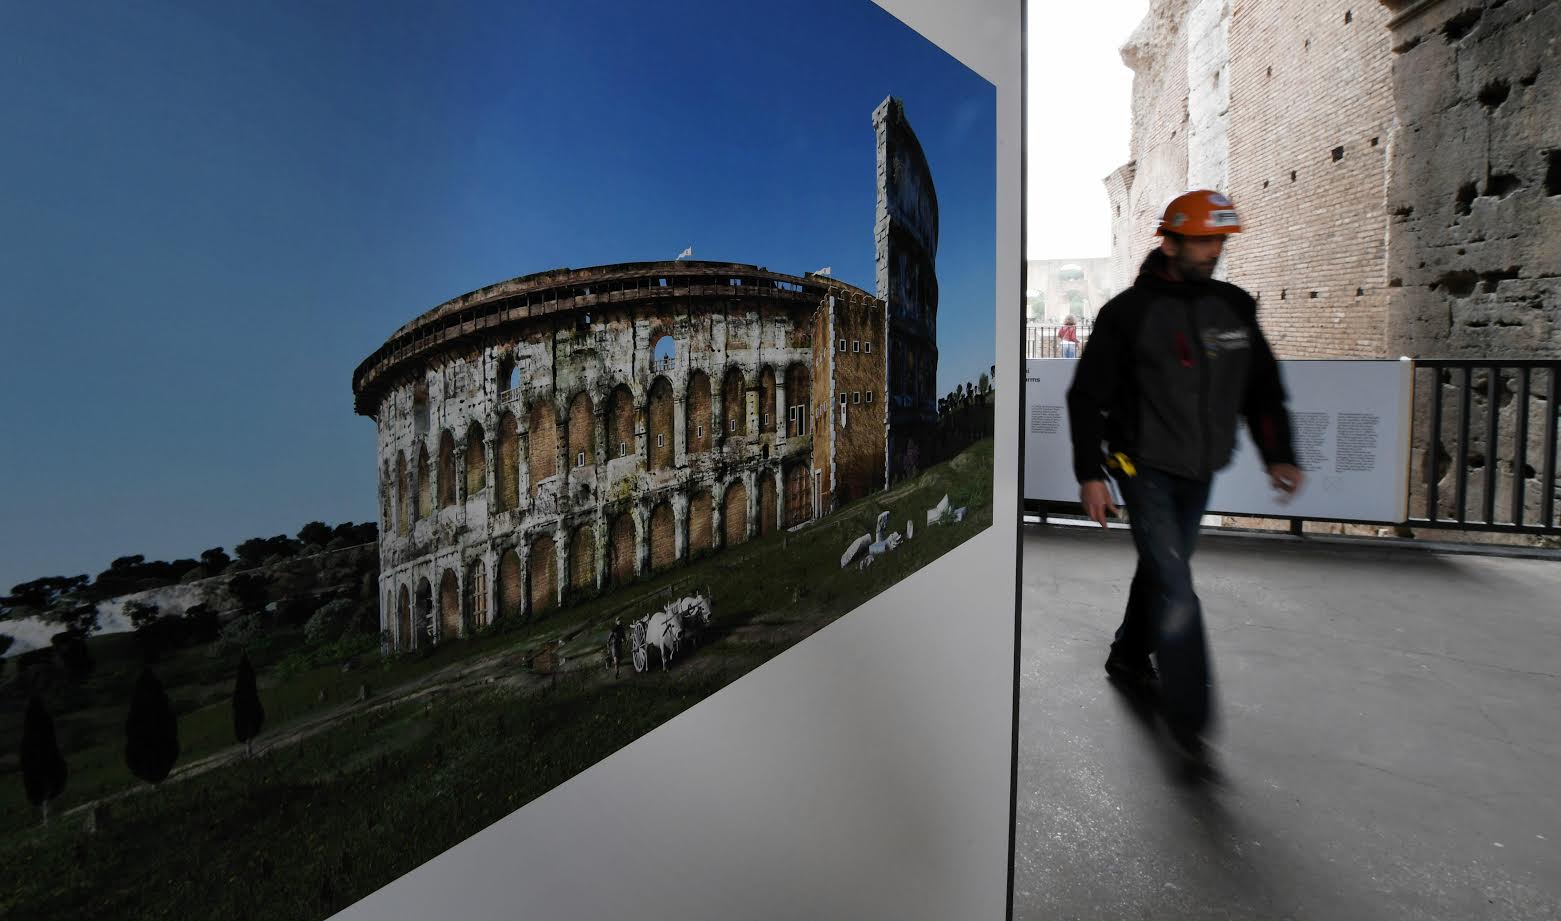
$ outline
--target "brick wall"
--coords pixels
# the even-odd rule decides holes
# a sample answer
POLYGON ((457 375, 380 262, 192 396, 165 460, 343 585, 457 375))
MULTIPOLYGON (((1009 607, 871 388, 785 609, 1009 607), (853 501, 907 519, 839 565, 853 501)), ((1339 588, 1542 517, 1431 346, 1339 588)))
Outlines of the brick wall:
POLYGON ((741 482, 735 482, 726 489, 722 510, 724 546, 734 546, 745 541, 747 524, 747 490, 741 482))
POLYGON ((595 535, 591 526, 581 526, 574 531, 571 541, 569 554, 570 584, 572 588, 578 591, 591 589, 595 583, 595 535))
POLYGON ((486 488, 486 472, 484 434, 480 424, 473 422, 468 433, 466 445, 465 458, 466 496, 471 497, 476 495, 486 488))
POLYGON ((777 492, 773 474, 767 471, 761 471, 759 487, 759 519, 757 531, 760 536, 767 535, 775 530, 777 523, 777 492))
POLYGON ((529 556, 530 610, 533 616, 544 612, 553 606, 556 593, 556 555, 554 542, 551 536, 543 535, 536 538, 531 544, 529 556))
POLYGON ((702 490, 692 496, 689 509, 688 538, 690 555, 712 549, 713 500, 709 492, 702 490))
POLYGON ((635 527, 631 515, 626 512, 613 517, 609 532, 609 558, 612 582, 621 584, 633 579, 637 571, 636 556, 636 542, 635 527))
POLYGON ((566 464, 572 468, 580 465, 580 459, 582 454, 584 466, 595 464, 594 426, 593 405, 589 394, 583 392, 576 395, 570 404, 567 434, 568 450, 566 456, 566 464))
POLYGON ((517 617, 521 615, 523 592, 522 570, 517 553, 513 550, 505 552, 501 557, 499 568, 499 617, 517 617))
POLYGON ((649 535, 650 543, 650 560, 652 569, 659 570, 669 567, 677 561, 675 527, 675 517, 671 506, 664 501, 656 505, 651 514, 649 535))
MULTIPOLYGON (((533 496, 539 491, 542 481, 555 475, 557 462, 556 454, 557 446, 556 420, 551 402, 544 399, 533 404, 530 413, 527 451, 530 491, 533 496)), ((507 483, 514 483, 515 477, 516 459, 512 449, 504 447, 504 436, 501 430, 500 465, 507 483)), ((506 498, 501 501, 501 508, 512 509, 517 507, 516 500, 506 498)), ((500 492, 507 497, 508 486, 500 487, 500 492)))
POLYGON ((658 377, 651 387, 648 404, 647 421, 647 446, 650 470, 663 469, 673 465, 676 452, 674 425, 674 398, 671 384, 663 377, 658 377))
POLYGON ((711 397, 711 384, 708 376, 702 372, 695 372, 690 375, 688 385, 685 435, 687 445, 686 449, 689 454, 695 454, 707 452, 712 444, 711 431, 713 424, 711 397))
POLYGON ((1232 238, 1225 258, 1226 277, 1259 297, 1261 323, 1282 358, 1385 357, 1387 314, 1385 259, 1387 221, 1384 185, 1393 110, 1388 10, 1366 0, 1324 0, 1299 6, 1268 0, 1234 0, 1229 24, 1229 193, 1243 219, 1244 232, 1232 238))

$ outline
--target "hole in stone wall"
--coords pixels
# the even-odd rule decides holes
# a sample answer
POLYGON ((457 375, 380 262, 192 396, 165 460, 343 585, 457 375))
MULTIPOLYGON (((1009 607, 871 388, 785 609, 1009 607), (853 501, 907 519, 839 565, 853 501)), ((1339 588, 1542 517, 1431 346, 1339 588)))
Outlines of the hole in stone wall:
POLYGON ((1480 277, 1475 272, 1468 270, 1459 270, 1443 273, 1431 286, 1434 291, 1438 285, 1446 287, 1448 293, 1458 297, 1463 297, 1472 294, 1480 277))
POLYGON ((1268 188, 1270 184, 1268 180, 1264 180, 1263 184, 1263 188, 1268 188))
POLYGON ((1304 40, 1303 46, 1303 50, 1309 50, 1310 44, 1310 39, 1308 38, 1304 40))
POLYGON ((1370 140, 1370 145, 1374 147, 1379 145, 1379 137, 1372 137, 1370 140))
POLYGON ((1532 465, 1524 464, 1522 470, 1522 475, 1523 479, 1535 479, 1537 474, 1535 469, 1532 465))
POLYGON ((1407 218, 1413 215, 1414 209, 1412 205, 1400 205, 1394 212, 1394 216, 1402 218, 1407 218))
POLYGON ((1500 106, 1508 97, 1510 93, 1510 86, 1506 80, 1498 79, 1486 84, 1479 92, 1477 97, 1481 104, 1490 109, 1494 109, 1500 106))
POLYGON ((1561 150, 1546 151, 1547 163, 1547 169, 1545 177, 1545 187, 1547 196, 1554 196, 1561 195, 1561 150))
POLYGON ((1291 182, 1295 182, 1297 177, 1297 172, 1292 170, 1290 173, 1290 178, 1291 182))
POLYGON ((1522 184, 1518 177, 1511 174, 1499 173, 1490 175, 1486 182, 1485 195, 1500 198, 1510 194, 1520 188, 1522 184))
POLYGON ((1332 149, 1331 154, 1333 161, 1337 162, 1343 159, 1344 155, 1344 146, 1339 146, 1332 149))
POLYGON ((1317 291, 1310 291, 1309 294, 1310 299, 1315 299, 1319 296, 1317 291))
POLYGON ((1483 272, 1480 277, 1483 283, 1483 290, 1487 293, 1495 293, 1500 282, 1506 280, 1513 280, 1518 278, 1520 273, 1520 267, 1513 266, 1503 270, 1483 272))
POLYGON ((1388 287, 1395 288, 1402 287, 1403 283, 1401 278, 1394 277, 1389 280, 1388 287))
POLYGON ((1467 215, 1471 213, 1471 204, 1477 196, 1477 185, 1473 182, 1467 182, 1460 185, 1455 200, 1455 213, 1461 215, 1467 215))
POLYGON ((1363 296, 1364 292, 1363 288, 1358 287, 1356 293, 1357 297, 1363 296))
POLYGON ((1442 31, 1448 43, 1456 43, 1468 34, 1475 26, 1483 15, 1483 10, 1477 6, 1457 14, 1444 24, 1442 31))
POLYGON ((1526 88, 1534 85, 1537 81, 1539 70, 1538 68, 1527 76, 1520 79, 1520 85, 1526 88))
POLYGON ((1470 454, 1467 459, 1469 469, 1483 469, 1485 465, 1485 458, 1483 454, 1470 454))
POLYGON ((1416 47, 1424 41, 1424 36, 1416 36, 1408 41, 1392 48, 1393 54, 1404 54, 1416 47))
POLYGON ((1347 24, 1352 22, 1352 11, 1346 10, 1344 17, 1344 22, 1347 24))
POLYGON ((1266 70, 1266 76, 1272 77, 1272 66, 1268 66, 1266 70))
POLYGON ((1280 297, 1281 300, 1285 300, 1287 293, 1287 289, 1282 289, 1280 297))

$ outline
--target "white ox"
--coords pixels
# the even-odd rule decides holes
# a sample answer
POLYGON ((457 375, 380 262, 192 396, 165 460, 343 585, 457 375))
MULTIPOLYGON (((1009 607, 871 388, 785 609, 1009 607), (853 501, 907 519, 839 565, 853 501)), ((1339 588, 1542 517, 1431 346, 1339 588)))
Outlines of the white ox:
POLYGON ((631 629, 631 645, 635 670, 643 673, 649 666, 649 649, 656 648, 662 666, 665 671, 684 640, 710 624, 711 606, 707 598, 697 595, 678 599, 667 604, 664 608, 634 622, 631 629))

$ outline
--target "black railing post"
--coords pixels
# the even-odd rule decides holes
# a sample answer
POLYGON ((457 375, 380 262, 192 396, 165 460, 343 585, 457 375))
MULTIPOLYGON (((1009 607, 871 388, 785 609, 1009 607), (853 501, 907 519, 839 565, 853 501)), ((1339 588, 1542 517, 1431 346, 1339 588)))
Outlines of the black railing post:
POLYGON ((1430 368, 1433 372, 1432 409, 1431 408, 1428 484, 1428 505, 1427 520, 1434 524, 1439 518, 1439 496, 1441 437, 1441 420, 1443 409, 1443 370, 1439 364, 1430 368))
POLYGON ((1522 527, 1525 515, 1526 481, 1524 474, 1528 433, 1528 422, 1531 378, 1531 369, 1526 366, 1519 370, 1519 391, 1515 409, 1516 416, 1515 447, 1512 478, 1512 523, 1517 527, 1522 527))
POLYGON ((1547 529, 1556 527, 1556 518, 1554 512, 1554 481, 1556 472, 1557 434, 1558 401, 1561 401, 1561 363, 1554 363, 1549 369, 1548 401, 1545 430, 1545 455, 1541 488, 1542 500, 1540 525, 1547 529))
POLYGON ((1472 368, 1466 365, 1462 369, 1460 392, 1460 427, 1457 448, 1455 477, 1456 519, 1460 525, 1466 523, 1466 517, 1468 446, 1471 425, 1472 389, 1472 368))
POLYGON ((1495 523, 1495 497, 1498 448, 1499 402, 1499 388, 1501 380, 1498 366, 1493 364, 1488 367, 1487 396, 1486 456, 1483 502, 1483 523, 1489 525, 1495 523))

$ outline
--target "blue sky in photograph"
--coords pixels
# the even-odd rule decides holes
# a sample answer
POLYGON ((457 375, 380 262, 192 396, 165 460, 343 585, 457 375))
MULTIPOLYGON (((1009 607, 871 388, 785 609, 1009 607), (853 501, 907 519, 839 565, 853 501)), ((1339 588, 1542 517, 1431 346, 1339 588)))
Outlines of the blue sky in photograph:
POLYGON ((350 372, 397 327, 442 301, 498 280, 550 268, 672 258, 691 245, 696 258, 755 263, 795 275, 829 265, 840 280, 874 289, 875 142, 870 113, 889 94, 900 97, 930 161, 940 205, 940 393, 977 376, 994 362, 995 94, 993 87, 867 0, 695 1, 668 3, 62 3, 0 5, 0 102, 6 141, 0 148, 0 554, 0 590, 41 575, 96 573, 121 554, 168 560, 257 536, 296 532, 304 522, 376 519, 375 423, 352 412, 350 372))

